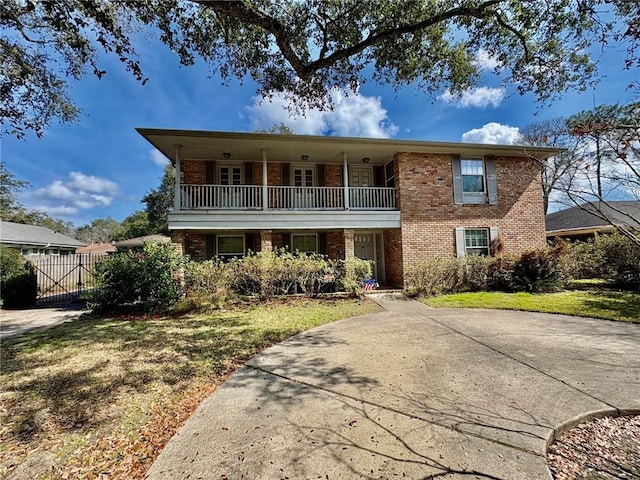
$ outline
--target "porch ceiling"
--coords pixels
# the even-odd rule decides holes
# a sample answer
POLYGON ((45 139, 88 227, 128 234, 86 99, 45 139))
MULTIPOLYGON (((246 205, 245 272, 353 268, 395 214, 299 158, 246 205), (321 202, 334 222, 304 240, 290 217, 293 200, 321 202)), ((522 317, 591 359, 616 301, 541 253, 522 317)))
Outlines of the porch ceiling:
POLYGON ((503 155, 520 156, 526 153, 542 159, 558 153, 560 149, 531 147, 403 140, 318 136, 288 135, 180 130, 137 128, 138 132, 173 163, 175 159, 176 145, 181 145, 181 155, 183 159, 222 160, 224 151, 231 154, 229 161, 262 161, 262 149, 267 149, 267 161, 289 162, 293 163, 302 162, 301 155, 309 155, 308 163, 342 163, 342 152, 346 152, 349 163, 360 163, 363 157, 368 157, 371 164, 384 164, 397 152, 440 153, 444 154, 479 155, 503 155))

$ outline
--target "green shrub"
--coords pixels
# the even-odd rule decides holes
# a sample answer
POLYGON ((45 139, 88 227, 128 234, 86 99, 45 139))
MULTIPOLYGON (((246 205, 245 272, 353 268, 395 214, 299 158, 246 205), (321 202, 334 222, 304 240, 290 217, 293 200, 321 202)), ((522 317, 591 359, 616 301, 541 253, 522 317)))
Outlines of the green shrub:
POLYGON ((568 244, 568 248, 561 252, 559 259, 559 267, 567 278, 576 279, 582 279, 601 278, 604 259, 602 250, 598 247, 592 238, 586 242, 579 242, 568 244))
POLYGON ((456 258, 451 258, 438 257, 413 263, 408 267, 405 275, 406 279, 406 289, 408 294, 412 296, 421 295, 428 296, 454 292, 460 289, 464 283, 464 263, 456 258))
POLYGON ((486 291, 492 287, 491 266, 494 263, 495 259, 491 257, 476 255, 469 255, 460 259, 463 264, 463 281, 464 289, 472 291, 486 291))
POLYGON ((25 259, 18 250, 10 248, 0 247, 0 282, 4 283, 7 279, 24 274, 25 272, 25 259))
POLYGON ((278 296, 295 293, 296 283, 294 264, 294 254, 282 250, 276 251, 263 251, 256 253, 250 253, 245 257, 232 260, 229 265, 231 270, 232 286, 233 290, 242 295, 257 295, 262 301, 278 296))
POLYGON ((513 265, 512 284, 515 290, 537 293, 557 290, 564 282, 564 277, 558 265, 558 259, 547 249, 538 249, 523 252, 513 265))
POLYGON ((346 260, 334 260, 336 275, 336 288, 341 291, 345 291, 350 296, 355 297, 363 294, 364 288, 364 280, 373 277, 373 266, 371 261, 354 257, 346 260))
POLYGON ((187 262, 184 268, 183 286, 185 294, 186 300, 193 303, 197 306, 212 305, 215 307, 219 307, 224 304, 227 299, 231 294, 231 277, 229 265, 216 259, 202 262, 187 262))
POLYGON ((24 308, 35 304, 37 299, 37 279, 35 271, 32 264, 26 262, 20 252, 14 249, 4 248, 0 248, 0 305, 6 308, 24 308))
POLYGON ((331 289, 335 289, 336 277, 336 270, 333 263, 329 261, 325 255, 317 254, 302 254, 295 255, 292 262, 293 274, 296 279, 297 285, 301 292, 312 298, 316 298, 321 294, 331 289))
POLYGON ((600 277, 622 288, 640 291, 640 246, 628 238, 616 232, 615 234, 597 236, 594 243, 595 248, 602 257, 602 261, 600 269, 600 277))
POLYGON ((93 299, 95 308, 108 311, 117 307, 126 306, 140 308, 146 312, 155 312, 166 308, 172 305, 179 299, 181 292, 177 277, 184 263, 184 257, 177 253, 173 246, 168 243, 146 243, 140 253, 129 252, 116 254, 108 257, 97 265, 96 270, 97 289, 93 299))

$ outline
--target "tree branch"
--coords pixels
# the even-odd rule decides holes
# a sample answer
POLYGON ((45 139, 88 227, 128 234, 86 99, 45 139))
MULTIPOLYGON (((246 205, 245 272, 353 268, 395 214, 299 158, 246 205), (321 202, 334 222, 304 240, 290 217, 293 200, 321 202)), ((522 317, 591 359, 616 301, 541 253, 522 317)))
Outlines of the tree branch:
POLYGON ((349 47, 340 49, 325 57, 326 49, 322 48, 321 55, 317 60, 305 64, 296 53, 290 44, 288 34, 283 24, 276 19, 262 11, 252 9, 248 4, 241 0, 226 1, 204 0, 192 0, 200 5, 215 11, 238 19, 247 24, 258 26, 274 36, 277 46, 282 54, 300 78, 309 78, 314 72, 332 65, 339 61, 357 54, 370 47, 403 34, 408 34, 418 32, 427 28, 457 17, 472 17, 480 19, 492 16, 503 27, 518 37, 525 50, 525 58, 529 58, 525 38, 515 29, 507 24, 498 12, 490 9, 507 0, 488 0, 475 7, 456 7, 413 24, 403 25, 371 34, 360 42, 349 47))

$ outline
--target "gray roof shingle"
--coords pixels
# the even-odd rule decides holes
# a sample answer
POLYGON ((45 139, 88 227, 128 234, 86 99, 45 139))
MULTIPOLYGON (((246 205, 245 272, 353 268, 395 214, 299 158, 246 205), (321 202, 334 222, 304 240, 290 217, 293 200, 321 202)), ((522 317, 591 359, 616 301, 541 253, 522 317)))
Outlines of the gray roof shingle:
POLYGON ((569 230, 574 229, 598 227, 605 227, 613 225, 626 225, 636 227, 640 227, 640 201, 611 201, 609 202, 594 202, 594 205, 586 204, 565 209, 546 215, 546 231, 548 232, 569 230), (601 209, 604 214, 612 221, 608 222, 597 215, 587 210, 601 209))
POLYGON ((45 227, 9 222, 0 220, 0 243, 10 245, 27 245, 61 247, 70 247, 72 248, 85 246, 85 243, 57 232, 45 227))

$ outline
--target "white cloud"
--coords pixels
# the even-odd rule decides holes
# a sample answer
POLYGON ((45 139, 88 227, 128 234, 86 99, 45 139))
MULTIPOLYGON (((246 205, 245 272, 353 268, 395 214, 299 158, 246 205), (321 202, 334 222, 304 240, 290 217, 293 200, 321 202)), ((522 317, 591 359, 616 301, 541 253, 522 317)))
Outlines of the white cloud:
POLYGON ((34 209, 44 211, 50 214, 65 215, 76 215, 79 211, 99 207, 108 207, 119 192, 117 184, 110 180, 77 172, 71 172, 67 180, 56 180, 47 186, 34 190, 33 195, 39 203, 34 209))
POLYGON ((474 61, 474 64, 482 70, 494 70, 502 64, 498 61, 495 57, 491 56, 489 52, 481 48, 476 53, 474 61))
POLYGON ((483 127, 477 129, 473 129, 467 132, 462 135, 462 142, 469 143, 494 144, 504 144, 508 145, 521 143, 521 135, 518 127, 513 127, 494 122, 486 123, 483 127))
POLYGON ((398 132, 398 127, 389 121, 387 111, 382 105, 380 97, 366 97, 357 92, 349 94, 335 89, 330 92, 334 105, 333 110, 323 111, 316 109, 307 110, 304 115, 292 115, 287 109, 288 102, 281 93, 270 99, 259 97, 254 97, 254 104, 245 108, 250 116, 253 129, 268 129, 277 124, 284 123, 295 133, 313 135, 332 134, 343 136, 385 138, 394 136, 398 132))
POLYGON ((151 158, 152 162, 159 166, 164 168, 169 162, 169 161, 161 152, 154 148, 149 151, 151 158))
POLYGON ((498 107, 506 95, 503 88, 492 88, 483 86, 466 90, 459 96, 453 94, 448 90, 439 97, 448 103, 455 104, 458 108, 471 107, 485 108, 489 106, 498 107))

